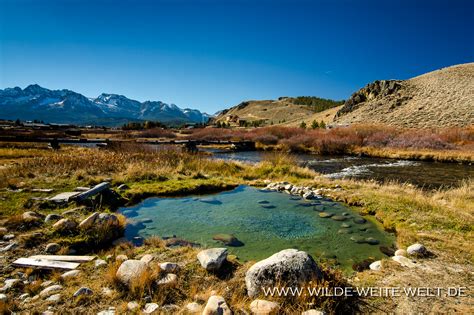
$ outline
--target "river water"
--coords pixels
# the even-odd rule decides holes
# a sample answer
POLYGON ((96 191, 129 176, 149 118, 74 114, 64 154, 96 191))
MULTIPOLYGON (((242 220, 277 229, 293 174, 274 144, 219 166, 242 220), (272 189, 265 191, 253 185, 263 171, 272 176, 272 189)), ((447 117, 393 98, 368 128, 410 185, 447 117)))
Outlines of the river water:
MULTIPOLYGON (((307 154, 293 154, 291 155, 301 166, 305 166, 318 172, 329 178, 340 178, 373 179, 380 182, 393 181, 404 183, 409 183, 422 188, 429 189, 436 189, 457 186, 459 182, 470 178, 474 178, 474 165, 451 163, 400 160, 368 157, 342 156, 322 156, 307 154)), ((252 163, 257 163, 267 158, 274 153, 268 153, 260 151, 238 152, 234 152, 215 150, 206 150, 212 153, 213 158, 242 161, 252 163)))

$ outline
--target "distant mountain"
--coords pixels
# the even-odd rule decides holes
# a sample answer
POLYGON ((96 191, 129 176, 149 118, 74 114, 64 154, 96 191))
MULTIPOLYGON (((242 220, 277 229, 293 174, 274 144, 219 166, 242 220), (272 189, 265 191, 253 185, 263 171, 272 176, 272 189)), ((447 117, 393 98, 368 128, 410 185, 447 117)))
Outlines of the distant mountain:
POLYGON ((18 87, 0 90, 0 119, 42 120, 47 122, 104 125, 118 125, 130 121, 138 121, 151 120, 166 123, 198 123, 207 122, 211 116, 194 109, 182 109, 173 104, 167 104, 160 101, 147 101, 142 103, 128 98, 122 95, 104 93, 96 98, 88 98, 71 90, 50 90, 35 84, 22 89, 18 87))

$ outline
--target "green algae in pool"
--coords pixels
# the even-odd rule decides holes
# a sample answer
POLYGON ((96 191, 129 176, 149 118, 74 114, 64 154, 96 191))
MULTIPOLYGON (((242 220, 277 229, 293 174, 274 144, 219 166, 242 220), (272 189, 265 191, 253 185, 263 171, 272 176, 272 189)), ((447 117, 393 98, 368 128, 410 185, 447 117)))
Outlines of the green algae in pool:
POLYGON ((335 258, 344 269, 349 269, 356 262, 369 258, 379 259, 384 256, 379 250, 379 246, 391 246, 394 240, 393 236, 380 230, 375 223, 365 220, 344 205, 325 199, 306 201, 284 193, 272 192, 265 192, 249 186, 240 186, 233 190, 212 195, 177 198, 150 198, 133 207, 123 208, 120 211, 133 222, 127 226, 125 233, 128 239, 138 236, 146 238, 155 235, 160 237, 173 235, 186 240, 196 242, 205 247, 223 247, 222 243, 212 239, 217 234, 232 234, 241 242, 238 247, 228 246, 230 253, 237 255, 242 260, 261 260, 283 249, 295 248, 308 252, 316 258, 321 257, 335 258))

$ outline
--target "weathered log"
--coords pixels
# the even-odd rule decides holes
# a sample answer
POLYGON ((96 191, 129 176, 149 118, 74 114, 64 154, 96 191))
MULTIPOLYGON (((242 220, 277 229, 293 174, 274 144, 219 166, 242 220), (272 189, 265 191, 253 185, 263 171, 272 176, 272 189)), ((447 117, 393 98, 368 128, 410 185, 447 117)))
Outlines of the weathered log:
POLYGON ((95 186, 89 190, 81 193, 74 198, 77 201, 81 201, 91 197, 98 194, 107 189, 110 187, 110 183, 106 182, 104 182, 95 186))

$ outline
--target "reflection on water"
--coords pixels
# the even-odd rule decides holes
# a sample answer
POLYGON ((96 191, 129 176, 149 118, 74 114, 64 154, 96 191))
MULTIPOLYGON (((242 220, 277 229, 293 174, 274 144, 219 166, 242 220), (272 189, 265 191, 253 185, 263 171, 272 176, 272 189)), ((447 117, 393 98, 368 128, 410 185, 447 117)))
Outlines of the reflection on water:
POLYGON ((380 230, 375 223, 366 220, 341 204, 325 199, 306 201, 284 193, 272 192, 264 192, 248 186, 241 186, 234 190, 204 197, 196 196, 180 198, 150 198, 133 207, 124 208, 120 211, 132 221, 126 228, 126 237, 132 239, 137 236, 146 237, 157 235, 161 237, 173 235, 209 247, 220 247, 224 246, 220 241, 212 240, 215 235, 235 235, 238 246, 228 247, 230 252, 236 255, 242 260, 261 260, 283 249, 294 248, 306 251, 316 257, 329 257, 337 259, 343 268, 349 269, 355 263, 371 257, 383 258, 378 246, 391 246, 394 240, 393 236, 380 230))
MULTIPOLYGON (((374 179, 381 182, 390 181, 406 182, 421 187, 429 189, 436 189, 442 187, 451 187, 457 185, 462 179, 474 178, 474 166, 465 164, 413 161, 364 157, 342 156, 337 157, 327 156, 321 156, 306 154, 294 154, 292 155, 302 166, 306 166, 324 175, 329 178, 343 178, 374 179)), ((213 153, 213 158, 232 160, 236 160, 245 162, 256 163, 264 159, 268 153, 258 151, 246 152, 229 152, 213 150, 208 150, 213 153)))

